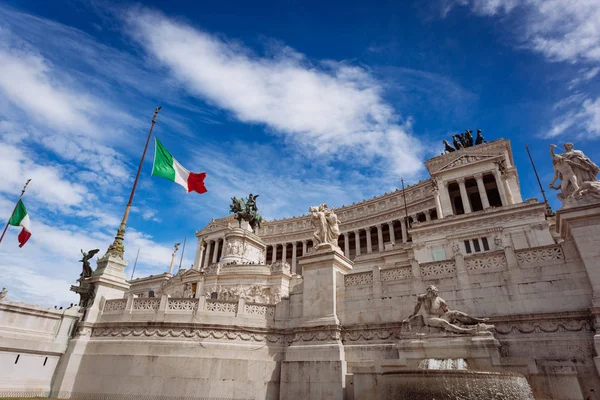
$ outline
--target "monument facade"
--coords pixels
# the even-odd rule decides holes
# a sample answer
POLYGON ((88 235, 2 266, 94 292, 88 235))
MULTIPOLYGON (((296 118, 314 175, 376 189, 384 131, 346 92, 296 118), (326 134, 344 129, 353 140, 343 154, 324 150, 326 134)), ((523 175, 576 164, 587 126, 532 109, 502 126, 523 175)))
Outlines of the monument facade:
MULTIPOLYGON (((335 209, 325 204, 309 207, 307 215, 270 221, 261 219, 257 195, 232 199, 231 215, 214 219, 196 233, 197 244, 193 267, 128 281, 124 275, 124 262, 108 254, 98 260, 98 268, 90 274, 85 265, 80 284, 94 289, 82 308, 70 341, 59 362, 48 390, 58 397, 130 399, 134 398, 337 399, 384 399, 396 383, 419 378, 418 368, 435 365, 444 371, 468 366, 470 378, 493 372, 497 383, 506 378, 521 385, 515 391, 541 399, 585 399, 600 396, 600 230, 600 200, 596 164, 570 143, 561 154, 550 149, 555 178, 549 186, 557 189, 564 206, 554 215, 547 215, 547 206, 536 199, 523 199, 509 140, 485 141, 479 130, 475 139, 469 130, 445 143, 446 153, 425 162, 431 177, 407 188, 335 209)), ((457 377, 455 373, 435 372, 446 379, 457 377)))

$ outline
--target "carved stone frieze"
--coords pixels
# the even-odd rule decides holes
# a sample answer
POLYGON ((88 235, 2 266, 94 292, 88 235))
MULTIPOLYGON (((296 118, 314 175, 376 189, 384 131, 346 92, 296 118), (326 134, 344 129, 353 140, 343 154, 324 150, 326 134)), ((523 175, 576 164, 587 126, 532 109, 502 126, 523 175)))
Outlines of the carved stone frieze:
POLYGON ((92 337, 97 338, 115 338, 122 339, 127 338, 131 339, 144 338, 175 338, 196 340, 203 339, 218 341, 252 342, 263 343, 283 343, 283 335, 265 332, 263 333, 241 330, 198 328, 186 328, 170 327, 158 328, 125 326, 116 326, 112 327, 98 327, 93 329, 92 337))
POLYGON ((443 261, 439 261, 427 263, 420 266, 421 270, 421 274, 424 279, 431 279, 452 276, 456 274, 456 265, 454 260, 447 260, 443 261))
POLYGON ((588 331, 590 332, 594 330, 591 321, 587 318, 581 318, 577 319, 560 319, 552 320, 530 321, 498 322, 494 322, 496 333, 502 335, 527 334, 542 333, 573 332, 588 331))
POLYGON ((340 329, 329 329, 327 330, 315 330, 300 332, 296 332, 292 334, 287 336, 287 341, 288 345, 296 343, 308 343, 330 341, 340 341, 342 338, 342 334, 340 329))

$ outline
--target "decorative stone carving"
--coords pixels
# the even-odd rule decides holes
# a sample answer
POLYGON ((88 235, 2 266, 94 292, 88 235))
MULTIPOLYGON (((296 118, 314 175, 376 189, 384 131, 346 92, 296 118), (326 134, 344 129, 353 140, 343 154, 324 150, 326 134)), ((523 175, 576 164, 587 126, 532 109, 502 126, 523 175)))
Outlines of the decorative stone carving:
POLYGON ((560 319, 556 320, 534 321, 495 322, 495 331, 501 335, 545 333, 555 333, 566 332, 593 331, 594 329, 592 325, 588 319, 560 319))
POLYGON ((412 268, 409 266, 405 267, 397 268, 381 270, 380 273, 380 277, 382 282, 397 280, 407 279, 412 277, 412 268))
POLYGON ((243 342, 272 343, 276 343, 283 342, 283 335, 251 332, 242 330, 228 329, 210 329, 180 328, 176 326, 170 326, 158 328, 152 328, 121 326, 110 327, 94 328, 92 336, 102 338, 125 338, 136 339, 140 337, 155 338, 165 338, 163 337, 195 340, 199 339, 236 341, 243 342))
POLYGON ((169 298, 167 304, 167 311, 196 311, 198 307, 199 300, 197 299, 183 298, 185 299, 175 299, 169 298))
POLYGON ((566 151, 561 154, 555 154, 554 150, 557 146, 553 144, 550 145, 550 153, 553 161, 554 171, 554 175, 553 179, 549 185, 550 188, 562 191, 557 197, 564 202, 569 197, 589 195, 600 198, 600 183, 598 183, 597 175, 600 170, 600 168, 595 164, 580 150, 574 150, 573 143, 565 143, 563 146, 566 151), (560 186, 557 187, 553 186, 557 179, 561 180, 560 186))
POLYGON ((210 299, 206 301, 206 311, 218 312, 229 313, 237 313, 238 303, 236 302, 213 300, 210 299))
POLYGON ((483 272, 503 270, 507 269, 507 261, 504 252, 500 254, 486 255, 479 255, 468 258, 465 260, 466 268, 469 272, 483 272))
POLYGON ((527 249, 517 250, 516 253, 517 262, 522 266, 534 265, 551 261, 564 260, 564 254, 560 245, 552 245, 543 248, 531 249, 527 249))
POLYGON ((238 301, 240 297, 244 298, 248 303, 267 304, 275 304, 281 301, 282 295, 280 289, 276 287, 267 287, 259 285, 244 286, 242 285, 237 285, 235 286, 226 287, 220 286, 214 286, 204 294, 206 298, 215 300, 212 294, 216 294, 217 299, 223 301, 238 301))
POLYGON ((270 268, 271 272, 281 272, 290 273, 291 267, 289 263, 281 261, 277 261, 271 264, 270 263, 270 268))
POLYGON ((448 309, 447 304, 439 295, 438 289, 431 284, 427 289, 427 293, 418 295, 416 305, 413 314, 403 321, 403 325, 407 326, 410 330, 410 321, 420 315, 423 319, 425 325, 435 328, 440 328, 451 333, 468 334, 473 334, 479 332, 484 332, 493 329, 493 325, 485 325, 489 318, 475 318, 470 316, 463 312, 448 309), (462 325, 476 325, 478 326, 467 328, 463 327, 462 325))
POLYGON ((133 300, 133 311, 151 311, 158 310, 160 303, 160 299, 156 298, 137 298, 133 300))
POLYGON ((245 304, 245 313, 249 315, 255 315, 267 317, 273 317, 275 313, 275 306, 271 305, 257 304, 245 304))
POLYGON ((315 248, 323 244, 329 244, 335 247, 338 247, 338 238, 340 234, 339 221, 333 210, 328 208, 327 204, 322 204, 319 206, 315 206, 309 207, 309 211, 311 214, 311 225, 314 231, 313 236, 315 243, 315 248))
POLYGON ((353 286, 367 284, 373 284, 373 272, 363 272, 365 273, 349 274, 344 276, 344 280, 345 286, 353 286))
POLYGON ((110 300, 107 300, 105 303, 103 312, 106 313, 118 313, 124 311, 126 308, 127 300, 125 299, 114 299, 110 300))
POLYGON ((436 278, 446 276, 454 275, 456 272, 456 265, 454 260, 448 260, 446 261, 434 262, 421 265, 421 274, 425 279, 430 278, 436 278))
POLYGON ((191 283, 186 283, 184 286, 183 297, 186 298, 193 298, 194 296, 193 287, 191 283))

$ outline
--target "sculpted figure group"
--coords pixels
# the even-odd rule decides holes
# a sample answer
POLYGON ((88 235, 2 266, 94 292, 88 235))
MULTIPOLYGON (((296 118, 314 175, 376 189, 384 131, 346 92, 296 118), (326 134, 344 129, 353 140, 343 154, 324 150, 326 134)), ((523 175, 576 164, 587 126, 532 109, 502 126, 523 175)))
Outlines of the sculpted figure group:
POLYGON ((565 143, 563 146, 565 150, 562 154, 556 154, 554 150, 557 146, 553 144, 550 145, 550 154, 553 160, 554 176, 548 187, 561 192, 557 196, 560 200, 564 201, 570 198, 575 198, 587 196, 600 200, 600 182, 597 178, 600 168, 593 162, 580 150, 575 150, 572 143, 565 143), (559 186, 554 186, 554 184, 559 178, 561 182, 559 186))
POLYGON ((430 327, 439 328, 448 332, 462 334, 470 334, 488 331, 494 328, 492 325, 487 325, 488 318, 478 318, 472 317, 463 312, 449 309, 445 300, 440 297, 437 287, 430 285, 426 293, 417 295, 417 303, 412 315, 403 321, 403 325, 410 331, 411 321, 419 316, 422 317, 425 325, 430 327), (462 324, 458 326, 457 322, 462 324), (465 325, 470 327, 463 327, 465 325))
POLYGON ((327 204, 320 204, 322 205, 309 207, 309 211, 311 214, 311 224, 314 230, 313 235, 315 243, 315 248, 323 244, 330 244, 336 247, 338 246, 338 238, 340 234, 339 221, 333 210, 328 208, 327 204))

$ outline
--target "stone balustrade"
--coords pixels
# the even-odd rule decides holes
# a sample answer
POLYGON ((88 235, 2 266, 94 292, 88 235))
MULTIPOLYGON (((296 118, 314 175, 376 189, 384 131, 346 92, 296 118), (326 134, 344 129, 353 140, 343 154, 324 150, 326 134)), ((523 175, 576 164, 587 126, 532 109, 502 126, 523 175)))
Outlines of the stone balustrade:
POLYGON ((522 267, 535 266, 542 264, 546 264, 550 262, 565 262, 565 257, 561 245, 549 245, 540 247, 517 250, 515 252, 518 264, 522 267))
POLYGON ((425 279, 436 279, 450 277, 455 276, 457 271, 455 259, 449 259, 451 260, 438 261, 426 263, 420 265, 421 276, 425 279))
POLYGON ((234 316, 240 316, 261 317, 272 320, 274 320, 276 305, 272 304, 246 303, 244 299, 240 299, 236 301, 230 301, 199 298, 173 298, 163 297, 161 298, 145 298, 113 299, 105 301, 102 313, 107 315, 124 314, 154 313, 161 312, 168 314, 181 314, 190 313, 194 314, 200 311, 208 313, 223 314, 234 316))
POLYGON ((467 257, 465 257, 465 266, 468 273, 481 273, 502 271, 508 269, 508 263, 503 250, 499 252, 488 252, 467 257))

